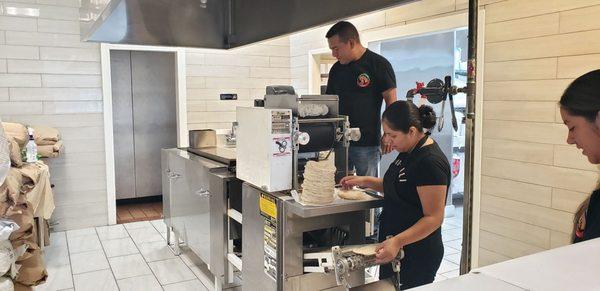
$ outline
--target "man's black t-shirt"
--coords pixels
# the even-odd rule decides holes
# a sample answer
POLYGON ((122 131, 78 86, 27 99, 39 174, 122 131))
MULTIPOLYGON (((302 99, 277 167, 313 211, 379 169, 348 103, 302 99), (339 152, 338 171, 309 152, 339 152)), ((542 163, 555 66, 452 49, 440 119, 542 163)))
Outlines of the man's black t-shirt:
POLYGON ((336 62, 330 70, 327 87, 326 94, 333 94, 339 96, 339 110, 340 114, 349 116, 351 126, 360 128, 361 132, 361 139, 356 142, 352 142, 352 145, 365 146, 379 146, 381 135, 381 124, 380 117, 383 98, 382 93, 396 86, 395 74, 391 65, 385 58, 367 49, 360 59, 351 62, 345 65, 336 62))

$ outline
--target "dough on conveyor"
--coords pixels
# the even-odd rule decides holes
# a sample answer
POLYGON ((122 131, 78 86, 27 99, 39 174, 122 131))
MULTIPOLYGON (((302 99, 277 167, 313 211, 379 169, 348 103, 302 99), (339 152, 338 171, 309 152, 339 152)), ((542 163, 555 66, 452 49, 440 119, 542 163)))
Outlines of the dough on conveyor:
POLYGON ((353 249, 352 252, 353 252, 360 255, 368 256, 375 255, 376 253, 376 249, 378 245, 379 244, 369 244, 371 245, 367 245, 353 249))
POLYGON ((348 200, 366 200, 371 199, 371 196, 367 194, 360 190, 353 189, 347 190, 337 189, 337 193, 340 198, 348 200))
POLYGON ((328 161, 314 162, 316 161, 310 161, 305 165, 304 177, 304 181, 302 185, 302 192, 300 196, 301 200, 306 203, 322 205, 331 203, 334 199, 335 174, 336 170, 335 166, 328 161))

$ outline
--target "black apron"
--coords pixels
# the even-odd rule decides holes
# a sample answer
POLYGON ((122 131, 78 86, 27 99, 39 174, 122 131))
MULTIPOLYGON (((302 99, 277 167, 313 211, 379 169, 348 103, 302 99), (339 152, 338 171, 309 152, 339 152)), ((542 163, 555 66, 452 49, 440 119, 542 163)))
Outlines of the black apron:
MULTIPOLYGON (((390 166, 386 172, 383 180, 384 196, 384 203, 379 232, 379 242, 384 241, 388 235, 394 236, 408 229, 424 216, 422 206, 414 182, 411 178, 411 168, 418 164, 419 160, 418 154, 423 150, 423 146, 427 140, 428 135, 418 142, 411 153, 400 153, 396 159, 390 166)), ((443 246, 440 228, 427 237, 420 241, 404 246, 405 256, 401 263, 400 281, 402 285, 401 289, 411 288, 433 282, 434 278, 443 258, 443 246)), ((388 278, 394 275, 390 264, 380 266, 380 279, 388 278)))

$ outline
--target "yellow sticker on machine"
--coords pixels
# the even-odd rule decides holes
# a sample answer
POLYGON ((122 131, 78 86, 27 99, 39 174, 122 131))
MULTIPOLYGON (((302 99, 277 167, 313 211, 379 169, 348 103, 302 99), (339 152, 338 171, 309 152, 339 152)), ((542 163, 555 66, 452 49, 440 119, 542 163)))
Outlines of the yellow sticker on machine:
POLYGON ((277 217, 277 210, 276 203, 274 198, 261 193, 260 196, 259 205, 261 213, 271 217, 271 218, 276 219, 277 217))

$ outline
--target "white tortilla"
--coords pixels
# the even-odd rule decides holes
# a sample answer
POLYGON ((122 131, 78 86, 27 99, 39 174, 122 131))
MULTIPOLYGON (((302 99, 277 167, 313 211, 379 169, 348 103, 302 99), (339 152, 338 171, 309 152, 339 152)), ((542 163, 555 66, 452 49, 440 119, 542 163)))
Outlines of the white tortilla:
POLYGON ((352 190, 347 190, 337 189, 338 196, 343 199, 350 200, 366 200, 371 199, 371 196, 363 192, 363 191, 351 189, 352 190))
POLYGON ((376 253, 377 244, 369 244, 371 245, 367 245, 353 249, 352 251, 357 254, 367 256, 375 255, 376 253))

